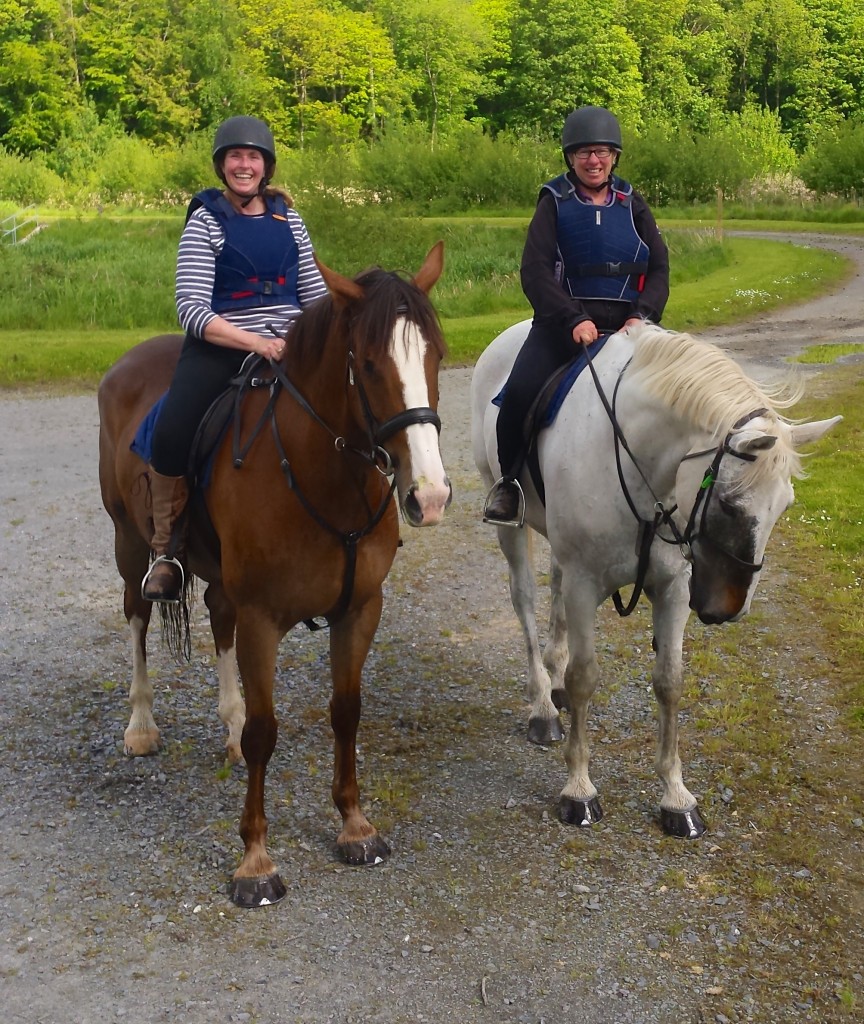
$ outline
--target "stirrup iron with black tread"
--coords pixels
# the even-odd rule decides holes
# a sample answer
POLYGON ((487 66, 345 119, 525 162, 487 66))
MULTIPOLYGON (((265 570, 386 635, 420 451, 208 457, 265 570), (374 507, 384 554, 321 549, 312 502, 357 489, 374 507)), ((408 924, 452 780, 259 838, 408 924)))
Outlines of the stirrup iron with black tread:
POLYGON ((483 517, 482 522, 498 526, 508 526, 520 529, 524 524, 525 504, 525 497, 523 489, 518 479, 512 478, 508 480, 501 476, 493 485, 487 494, 484 502, 483 517), (510 483, 517 490, 517 508, 515 517, 505 519, 493 518, 488 515, 489 507, 498 489, 510 483))

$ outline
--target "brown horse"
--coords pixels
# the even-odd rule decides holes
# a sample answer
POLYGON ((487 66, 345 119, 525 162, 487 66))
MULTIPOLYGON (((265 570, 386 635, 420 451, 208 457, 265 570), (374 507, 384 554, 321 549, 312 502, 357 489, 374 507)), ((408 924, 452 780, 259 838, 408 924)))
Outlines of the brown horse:
MULTIPOLYGON (((438 242, 412 280, 375 268, 349 280, 321 266, 330 295, 307 309, 294 324, 283 362, 275 369, 282 386, 251 388, 243 394, 238 419, 243 458, 230 430, 218 448, 202 501, 193 500, 186 547, 189 571, 207 583, 205 598, 215 642, 220 686, 219 713, 228 728, 228 755, 236 761, 242 752, 249 772, 240 830, 246 849, 231 886, 231 897, 239 906, 259 906, 279 900, 286 892, 266 848, 265 772, 276 741, 273 690, 278 643, 298 622, 324 616, 329 622, 332 681, 331 715, 335 752, 332 796, 344 822, 336 844, 348 864, 375 864, 387 857, 390 849, 361 811, 356 773, 355 745, 360 713, 361 672, 382 613, 382 585, 394 560, 399 538, 398 513, 392 498, 395 489, 405 520, 416 527, 438 523, 452 495, 438 446, 438 372, 445 346, 428 294, 443 269, 443 244, 438 242), (243 684, 245 707, 237 683, 235 664, 243 684)), ((158 750, 159 734, 152 716, 153 691, 146 672, 146 633, 152 605, 140 597, 141 580, 147 570, 151 532, 147 465, 129 449, 137 428, 170 381, 183 338, 175 335, 151 338, 124 354, 100 385, 100 478, 103 502, 115 525, 116 561, 125 585, 124 606, 133 641, 132 715, 124 737, 126 752, 135 756, 158 750)))

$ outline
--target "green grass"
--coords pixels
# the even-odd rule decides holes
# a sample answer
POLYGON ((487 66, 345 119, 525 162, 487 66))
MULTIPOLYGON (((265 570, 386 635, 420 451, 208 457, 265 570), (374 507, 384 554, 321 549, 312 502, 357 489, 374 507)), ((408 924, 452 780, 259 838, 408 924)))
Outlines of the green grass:
MULTIPOLYGON (((673 269, 677 255, 684 265, 673 276, 670 299, 664 317, 664 325, 675 330, 694 332, 715 326, 743 321, 757 314, 807 299, 824 292, 848 277, 851 272, 850 262, 831 252, 763 239, 727 239, 720 254, 710 242, 699 241, 699 234, 667 232, 673 269)), ((473 363, 492 338, 505 326, 532 315, 528 304, 503 310, 487 318, 444 318, 443 323, 450 351, 450 362, 457 364, 473 363)))
POLYGON ((51 225, 20 247, 0 246, 0 274, 9 283, 0 306, 0 330, 65 331, 69 329, 130 329, 143 326, 170 329, 177 325, 174 301, 174 268, 176 248, 182 226, 182 215, 173 218, 108 220, 100 218, 62 220, 51 225))
POLYGON ((36 385, 50 385, 67 390, 92 388, 116 360, 134 345, 158 331, 143 332, 139 329, 99 331, 95 330, 33 331, 0 331, 0 388, 20 388, 36 385))
POLYGON ((864 654, 864 507, 861 500, 862 458, 864 447, 864 386, 858 366, 835 368, 840 383, 827 402, 804 401, 795 410, 796 417, 823 417, 841 413, 845 419, 818 445, 818 455, 808 476, 796 484, 796 501, 784 530, 793 534, 799 569, 791 583, 801 595, 802 605, 819 618, 824 638, 832 656, 832 669, 838 702, 848 720, 864 730, 864 682, 860 670, 864 654))
POLYGON ((850 263, 834 253, 770 240, 733 238, 723 243, 731 258, 730 263, 697 280, 684 283, 672 291, 664 318, 664 325, 677 330, 695 331, 711 326, 738 322, 763 312, 807 299, 825 292, 829 286, 840 282, 850 274, 850 263))
MULTIPOLYGON (((0 273, 16 286, 8 288, 0 305, 0 388, 49 384, 92 387, 120 354, 133 344, 154 334, 177 330, 173 296, 173 268, 183 213, 170 216, 59 218, 24 246, 0 248, 0 273)), ((304 212, 322 260, 348 276, 372 264, 414 272, 428 249, 439 237, 445 240, 445 271, 433 294, 450 350, 449 365, 470 365, 500 330, 532 314, 519 284, 519 266, 527 218, 400 218, 379 209, 350 210, 352 231, 345 231, 345 209, 319 204, 304 212)), ((663 323, 674 329, 692 331, 739 320, 827 289, 849 272, 845 261, 833 254, 772 241, 730 238, 720 245, 713 232, 688 223, 686 230, 667 229, 672 269, 672 294, 663 323)))
POLYGON ((864 345, 853 343, 839 343, 835 344, 823 344, 812 346, 792 361, 804 364, 830 364, 846 356, 864 353, 864 345))

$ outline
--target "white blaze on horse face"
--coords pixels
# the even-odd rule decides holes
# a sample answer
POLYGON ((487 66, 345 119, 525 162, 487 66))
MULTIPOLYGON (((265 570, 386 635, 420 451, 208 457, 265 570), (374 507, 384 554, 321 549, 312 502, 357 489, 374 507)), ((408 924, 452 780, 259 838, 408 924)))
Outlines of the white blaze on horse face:
MULTIPOLYGON (((409 426, 406 430, 410 462, 410 480, 404 490, 399 483, 401 505, 405 508, 406 495, 410 489, 414 513, 407 516, 412 525, 432 525, 440 521, 451 496, 450 484, 442 463, 437 430, 434 424, 422 423, 409 426)), ((425 360, 428 343, 416 324, 400 317, 395 325, 390 351, 402 383, 403 398, 406 410, 430 407, 430 398, 425 369, 425 360)))

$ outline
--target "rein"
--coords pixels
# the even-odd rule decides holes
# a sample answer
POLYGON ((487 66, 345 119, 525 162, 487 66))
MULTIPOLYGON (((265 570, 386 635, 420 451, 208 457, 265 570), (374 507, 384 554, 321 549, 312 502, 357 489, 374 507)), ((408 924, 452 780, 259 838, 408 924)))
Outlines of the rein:
MULTIPOLYGON (((391 457, 383 446, 385 441, 401 430, 415 424, 433 422, 440 434, 441 424, 437 412, 427 407, 408 409, 379 424, 373 413, 365 391, 353 372, 354 353, 349 350, 349 383, 358 388, 370 450, 366 451, 348 444, 346 439, 331 428, 297 388, 279 365, 272 360, 267 360, 275 377, 254 377, 257 361, 242 379, 236 380, 238 390, 235 399, 234 428, 232 455, 234 468, 239 469, 255 440, 269 419, 281 471, 287 483, 309 516, 324 530, 340 540, 345 551, 346 561, 341 593, 335 605, 324 617, 329 622, 339 619, 347 610, 353 591, 359 542, 376 528, 385 514, 396 489, 396 481, 391 457), (379 507, 369 517, 362 529, 349 531, 339 530, 319 512, 299 487, 283 444, 275 414, 276 403, 282 390, 287 392, 308 416, 333 438, 335 451, 356 454, 384 476, 392 478, 379 507), (241 445, 239 408, 246 387, 250 388, 269 387, 269 400, 245 444, 241 445)), ((310 630, 318 630, 323 626, 312 618, 303 621, 310 630)))
POLYGON ((728 454, 746 461, 755 461, 756 455, 736 451, 729 444, 732 433, 753 419, 768 412, 763 407, 739 418, 718 447, 685 455, 681 462, 714 453, 713 461, 705 473, 684 532, 680 531, 672 518, 678 506, 674 505, 667 509, 655 493, 631 449, 617 419, 615 409, 618 391, 624 373, 630 364, 630 359, 618 374, 610 404, 594 367, 592 358, 586 345, 587 363, 598 395, 610 421, 613 430, 616 466, 622 492, 638 525, 637 550, 637 572, 629 602, 625 605, 618 590, 611 595, 618 616, 625 617, 633 612, 644 589, 652 545, 655 537, 665 542, 678 544, 685 559, 692 562, 692 542, 698 538, 742 568, 753 573, 760 571, 765 560, 757 564, 743 560, 715 541, 704 530, 708 507, 723 457, 728 454), (629 457, 654 501, 654 517, 650 520, 644 519, 637 509, 624 479, 621 456, 622 449, 629 457), (667 526, 672 534, 671 541, 658 532, 662 525, 667 526), (696 520, 701 505, 701 513, 697 530, 696 520))

